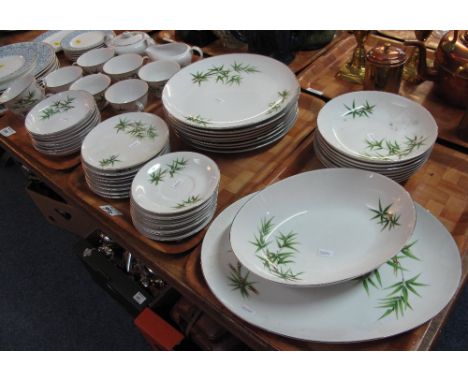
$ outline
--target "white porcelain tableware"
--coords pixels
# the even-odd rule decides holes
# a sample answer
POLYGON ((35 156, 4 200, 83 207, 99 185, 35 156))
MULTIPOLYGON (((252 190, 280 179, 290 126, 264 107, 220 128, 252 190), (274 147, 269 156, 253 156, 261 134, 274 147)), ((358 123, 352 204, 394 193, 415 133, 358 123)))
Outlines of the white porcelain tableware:
POLYGON ((73 66, 69 66, 63 67, 52 72, 47 75, 44 80, 45 85, 48 91, 52 93, 57 93, 68 90, 71 87, 69 86, 83 76, 83 71, 80 67, 72 65, 73 66))
POLYGON ((61 45, 61 41, 68 35, 75 31, 69 30, 51 30, 42 34, 34 39, 34 41, 47 43, 53 47, 56 52, 58 52, 62 50, 61 45))
POLYGON ((191 47, 184 43, 178 42, 169 43, 158 45, 154 45, 147 48, 145 52, 153 61, 162 60, 176 61, 182 68, 190 64, 192 60, 192 56, 194 52, 197 52, 200 57, 203 58, 203 52, 200 48, 195 46, 191 47))
POLYGON ((9 77, 9 80, 0 82, 0 91, 4 91, 8 87, 12 80, 30 73, 34 75, 39 82, 49 73, 59 67, 59 63, 55 54, 53 47, 46 43, 40 42, 24 42, 1 46, 0 49, 0 60, 9 60, 9 57, 14 56, 22 56, 25 61, 23 66, 15 72, 13 78, 9 77))
POLYGON ((32 74, 28 74, 13 81, 8 88, 0 97, 0 104, 3 104, 15 114, 24 118, 30 110, 45 97, 44 89, 37 83, 35 78, 32 74))
POLYGON ((113 30, 78 30, 72 32, 62 39, 61 45, 65 55, 70 61, 75 61, 84 53, 92 49, 105 47, 106 42, 114 36, 113 30))
POLYGON ((90 74, 102 72, 105 63, 115 56, 115 52, 113 48, 101 48, 90 50, 83 54, 78 58, 76 62, 85 72, 90 74))
POLYGON ((136 78, 138 71, 141 67, 148 59, 147 57, 142 57, 135 53, 128 53, 114 57, 105 63, 103 67, 103 72, 111 77, 114 81, 118 81, 131 78, 136 78))
POLYGON ((253 196, 249 195, 226 208, 211 224, 204 238, 201 253, 201 264, 204 277, 210 289, 226 308, 248 323, 273 333, 302 340, 335 343, 354 342, 380 339, 399 334, 415 328, 437 315, 448 303, 457 289, 461 275, 460 255, 456 244, 448 231, 437 219, 421 206, 416 205, 417 221, 414 233, 398 256, 398 268, 385 264, 363 279, 352 280, 342 284, 320 288, 294 288, 270 282, 251 273, 240 264, 230 247, 229 236, 230 226, 239 209, 253 196))
POLYGON ((192 152, 174 152, 154 159, 143 166, 136 176, 132 186, 132 198, 142 209, 161 215, 169 215, 178 214, 193 209, 208 200, 213 194, 217 188, 220 180, 220 171, 215 162, 207 156, 192 152))
POLYGON ((12 79, 16 78, 21 71, 25 64, 25 58, 21 55, 14 55, 10 56, 0 57, 0 82, 5 82, 12 79))
POLYGON ((74 129, 81 122, 92 116, 96 109, 96 104, 93 97, 87 92, 74 90, 69 90, 52 96, 43 100, 38 104, 29 112, 25 121, 25 125, 29 132, 35 135, 42 136, 52 135, 61 132, 65 131, 70 128, 74 129))
POLYGON ((317 121, 320 134, 325 141, 336 150, 348 156, 369 162, 392 162, 396 163, 414 158, 421 155, 436 142, 438 127, 430 112, 419 104, 405 97, 386 92, 370 91, 358 91, 344 94, 333 99, 320 110, 317 121))
POLYGON ((115 50, 118 55, 129 53, 134 53, 138 54, 143 55, 148 47, 155 44, 154 40, 145 33, 136 31, 128 31, 120 34, 108 41, 107 45, 115 50))
POLYGON ((156 92, 157 95, 160 96, 164 87, 168 80, 180 70, 180 66, 177 62, 173 61, 166 61, 162 60, 149 63, 141 67, 138 73, 138 77, 142 80, 148 83, 149 87, 156 92))
POLYGON ((107 103, 104 96, 105 92, 111 83, 111 79, 107 75, 100 73, 85 76, 81 78, 76 81, 70 86, 70 90, 81 90, 86 91, 91 94, 94 98, 99 109, 101 110, 105 107, 107 103))
POLYGON ((304 287, 321 286, 342 282, 366 274, 387 261, 399 252, 412 234, 415 223, 415 211, 413 202, 407 191, 397 183, 380 174, 354 169, 322 169, 295 175, 267 187, 246 203, 234 220, 231 229, 231 245, 240 262, 254 273, 268 280, 287 285, 304 287))
POLYGON ((125 111, 143 111, 147 103, 148 93, 148 86, 146 82, 138 79, 129 79, 127 80, 119 81, 108 88, 105 93, 105 98, 111 105, 114 110, 118 112, 125 111))
POLYGON ((132 167, 143 164, 157 155, 169 141, 169 131, 166 123, 160 118, 153 114, 141 112, 131 112, 112 117, 104 121, 89 133, 82 145, 82 157, 86 164, 95 168, 105 170, 118 170, 132 167), (106 160, 110 158, 114 158, 111 160, 106 160))
POLYGON ((162 99, 165 108, 172 117, 188 125, 215 130, 240 128, 265 121, 281 113, 297 101, 300 87, 296 77, 289 67, 276 60, 265 56, 252 54, 228 54, 209 58, 195 63, 179 71, 169 80, 164 89, 162 99))

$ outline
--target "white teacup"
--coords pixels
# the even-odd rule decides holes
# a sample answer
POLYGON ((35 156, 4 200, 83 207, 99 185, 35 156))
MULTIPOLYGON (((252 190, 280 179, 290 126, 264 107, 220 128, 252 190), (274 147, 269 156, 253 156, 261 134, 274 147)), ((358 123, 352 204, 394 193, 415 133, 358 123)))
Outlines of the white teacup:
POLYGON ((114 57, 108 61, 104 64, 103 69, 104 73, 110 76, 113 81, 118 81, 133 78, 137 78, 138 71, 141 67, 148 59, 148 57, 142 57, 138 54, 134 53, 129 53, 114 57))
POLYGON ((105 107, 107 103, 104 94, 107 89, 110 85, 111 81, 110 77, 106 75, 101 73, 93 74, 81 78, 75 82, 70 86, 70 90, 81 90, 86 91, 91 94, 94 98, 99 109, 101 110, 105 107))
POLYGON ((173 42, 175 43, 170 43, 158 45, 153 45, 147 48, 145 52, 153 61, 162 60, 167 60, 176 62, 182 67, 186 66, 191 63, 192 59, 193 52, 197 52, 202 59, 203 57, 203 52, 200 48, 195 46, 191 48, 188 44, 177 42, 173 42))
POLYGON ((0 97, 0 104, 3 104, 15 114, 24 118, 32 108, 38 103, 45 98, 45 94, 44 90, 37 82, 33 74, 28 74, 15 80, 10 85, 3 93, 0 97))
POLYGON ((57 93, 68 90, 71 84, 83 76, 83 71, 81 67, 75 66, 73 65, 60 68, 52 72, 45 77, 44 82, 47 89, 49 91, 52 93, 57 93))
POLYGON ((118 112, 127 111, 143 111, 147 103, 148 93, 148 85, 146 82, 139 79, 128 79, 115 83, 106 90, 105 94, 105 98, 111 105, 114 110, 118 112))
POLYGON ((104 64, 115 56, 115 52, 113 48, 97 48, 89 51, 81 55, 76 62, 85 72, 90 74, 102 72, 104 64))
POLYGON ((160 96, 163 88, 169 79, 180 70, 180 66, 177 62, 173 61, 167 61, 162 60, 149 63, 140 68, 138 75, 140 79, 148 83, 150 88, 155 91, 156 95, 160 96))

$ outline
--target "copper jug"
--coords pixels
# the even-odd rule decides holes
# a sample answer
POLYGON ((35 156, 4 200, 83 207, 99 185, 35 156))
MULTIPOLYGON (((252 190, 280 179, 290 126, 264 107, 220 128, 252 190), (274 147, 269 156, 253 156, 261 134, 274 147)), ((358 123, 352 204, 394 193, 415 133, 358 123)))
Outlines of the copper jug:
POLYGON ((419 41, 406 41, 405 45, 418 47, 419 52, 419 61, 418 70, 419 74, 423 79, 435 81, 437 93, 451 104, 458 107, 464 108, 468 106, 468 31, 450 31, 443 36, 435 52, 434 67, 432 68, 427 67, 426 58, 426 48, 423 42, 419 41))
POLYGON ((364 89, 369 90, 377 90, 398 93, 401 81, 404 65, 407 60, 405 52, 401 49, 388 43, 385 43, 370 50, 366 57, 366 66, 364 84, 364 89))

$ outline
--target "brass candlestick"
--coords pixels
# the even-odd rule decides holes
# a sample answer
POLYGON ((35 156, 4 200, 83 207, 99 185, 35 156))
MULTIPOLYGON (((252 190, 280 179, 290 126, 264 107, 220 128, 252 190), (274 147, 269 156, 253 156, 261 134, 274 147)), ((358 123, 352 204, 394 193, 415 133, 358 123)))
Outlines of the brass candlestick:
POLYGON ((353 53, 351 60, 341 68, 341 69, 337 74, 337 78, 342 78, 351 82, 362 84, 364 81, 365 73, 366 57, 366 53, 364 45, 368 35, 370 31, 364 31, 360 30, 358 31, 352 31, 357 43, 357 45, 353 53))
MULTIPOLYGON (((409 58, 404 68, 403 73, 403 79, 408 82, 415 84, 418 84, 424 81, 418 73, 418 68, 419 58, 415 48, 412 49, 409 55, 409 58)), ((414 31, 416 38, 420 41, 424 43, 428 39, 432 32, 431 30, 417 30, 419 31, 414 31)))

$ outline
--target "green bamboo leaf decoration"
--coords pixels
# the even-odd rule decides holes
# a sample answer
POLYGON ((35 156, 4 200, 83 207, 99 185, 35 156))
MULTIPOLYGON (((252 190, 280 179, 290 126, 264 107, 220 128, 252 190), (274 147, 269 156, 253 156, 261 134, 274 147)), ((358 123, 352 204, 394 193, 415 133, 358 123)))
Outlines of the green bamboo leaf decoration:
POLYGON ((120 118, 118 123, 114 127, 117 134, 121 132, 125 133, 139 139, 147 138, 152 139, 156 138, 158 135, 154 126, 145 124, 142 120, 129 120, 125 118, 120 118))
POLYGON ((392 204, 390 204, 384 208, 382 206, 380 198, 379 203, 378 209, 368 208, 376 214, 370 220, 378 219, 378 224, 382 225, 382 231, 386 229, 390 230, 396 227, 396 226, 400 226, 399 220, 401 216, 394 213, 389 212, 390 208, 391 208, 392 204))
POLYGON ((167 170, 162 170, 160 167, 158 170, 151 173, 150 174, 150 183, 152 183, 157 186, 161 181, 163 181, 165 174, 166 176, 167 170))
POLYGON ((35 97, 35 95, 33 91, 28 91, 27 95, 18 101, 16 105, 21 106, 29 106, 35 104, 37 101, 35 97))
MULTIPOLYGON (((420 274, 408 279, 405 278, 405 274, 408 270, 400 263, 404 260, 419 261, 421 260, 413 254, 413 247, 417 241, 413 241, 402 248, 399 255, 395 256, 385 264, 392 268, 395 277, 401 276, 397 282, 383 288, 389 291, 386 297, 379 299, 379 304, 376 308, 385 310, 378 320, 393 314, 398 319, 403 316, 408 309, 412 310, 413 308, 410 302, 411 294, 421 298, 421 293, 417 290, 428 285, 418 281, 420 274)), ((367 294, 370 295, 370 285, 377 289, 376 279, 381 290, 382 286, 382 282, 379 271, 382 267, 361 278, 363 286, 367 294), (374 275, 375 280, 371 277, 374 275)))
POLYGON ((68 96, 65 100, 59 100, 50 105, 49 107, 41 111, 40 118, 41 120, 48 119, 54 115, 68 111, 74 108, 73 102, 76 98, 68 96))
POLYGON ((230 285, 233 291, 237 290, 241 293, 242 297, 246 298, 250 297, 250 293, 259 294, 258 290, 254 286, 255 282, 249 281, 250 272, 248 270, 244 275, 242 272, 242 267, 239 261, 235 266, 230 263, 229 262, 230 274, 228 278, 230 281, 230 285))
POLYGON ((358 106, 357 107, 354 99, 351 106, 344 105, 347 110, 348 110, 344 115, 344 116, 351 115, 354 119, 357 117, 369 117, 370 114, 372 114, 374 109, 376 105, 370 105, 367 100, 365 101, 364 105, 358 106))
POLYGON ((256 255, 266 269, 273 275, 285 280, 292 281, 300 280, 300 275, 304 272, 293 272, 288 265, 294 263, 294 258, 298 251, 297 233, 292 232, 286 233, 278 232, 275 236, 272 241, 268 241, 268 237, 273 229, 273 217, 268 218, 264 217, 260 222, 257 234, 255 234, 253 240, 249 242, 254 246, 256 255), (270 247, 273 241, 276 245, 277 249, 274 252, 270 247))
POLYGON ((112 155, 108 158, 105 158, 103 159, 99 162, 101 167, 106 167, 111 166, 113 167, 116 162, 121 162, 118 158, 119 155, 118 154, 116 155, 112 155))
POLYGON ((201 126, 206 127, 209 123, 210 125, 210 120, 199 115, 195 115, 197 116, 187 116, 184 118, 188 121, 192 122, 201 126))
POLYGON ((285 90, 278 92, 278 94, 280 98, 277 100, 268 104, 269 108, 267 113, 270 114, 279 110, 286 100, 289 97, 290 93, 288 90, 285 90))
POLYGON ((198 195, 193 195, 191 196, 179 203, 175 206, 172 208, 179 209, 184 208, 190 205, 192 205, 200 201, 201 199, 202 198, 198 195))
POLYGON ((169 169, 169 174, 171 178, 177 173, 179 172, 187 165, 188 161, 184 158, 183 157, 181 158, 176 158, 176 159, 172 161, 170 165, 168 165, 169 169))
POLYGON ((240 63, 234 62, 229 69, 221 65, 218 66, 214 65, 206 71, 198 71, 194 73, 191 73, 193 83, 199 86, 213 78, 215 82, 227 85, 240 85, 243 79, 240 74, 241 73, 250 74, 259 72, 259 70, 254 66, 247 64, 240 63))
POLYGON ((405 137, 406 141, 402 143, 395 141, 397 140, 392 141, 384 139, 378 140, 374 139, 365 139, 366 149, 370 150, 373 153, 364 152, 361 154, 367 157, 377 159, 390 159, 386 157, 396 156, 400 159, 405 157, 411 154, 414 150, 419 148, 425 144, 427 137, 420 136, 416 136, 410 137, 405 137))

